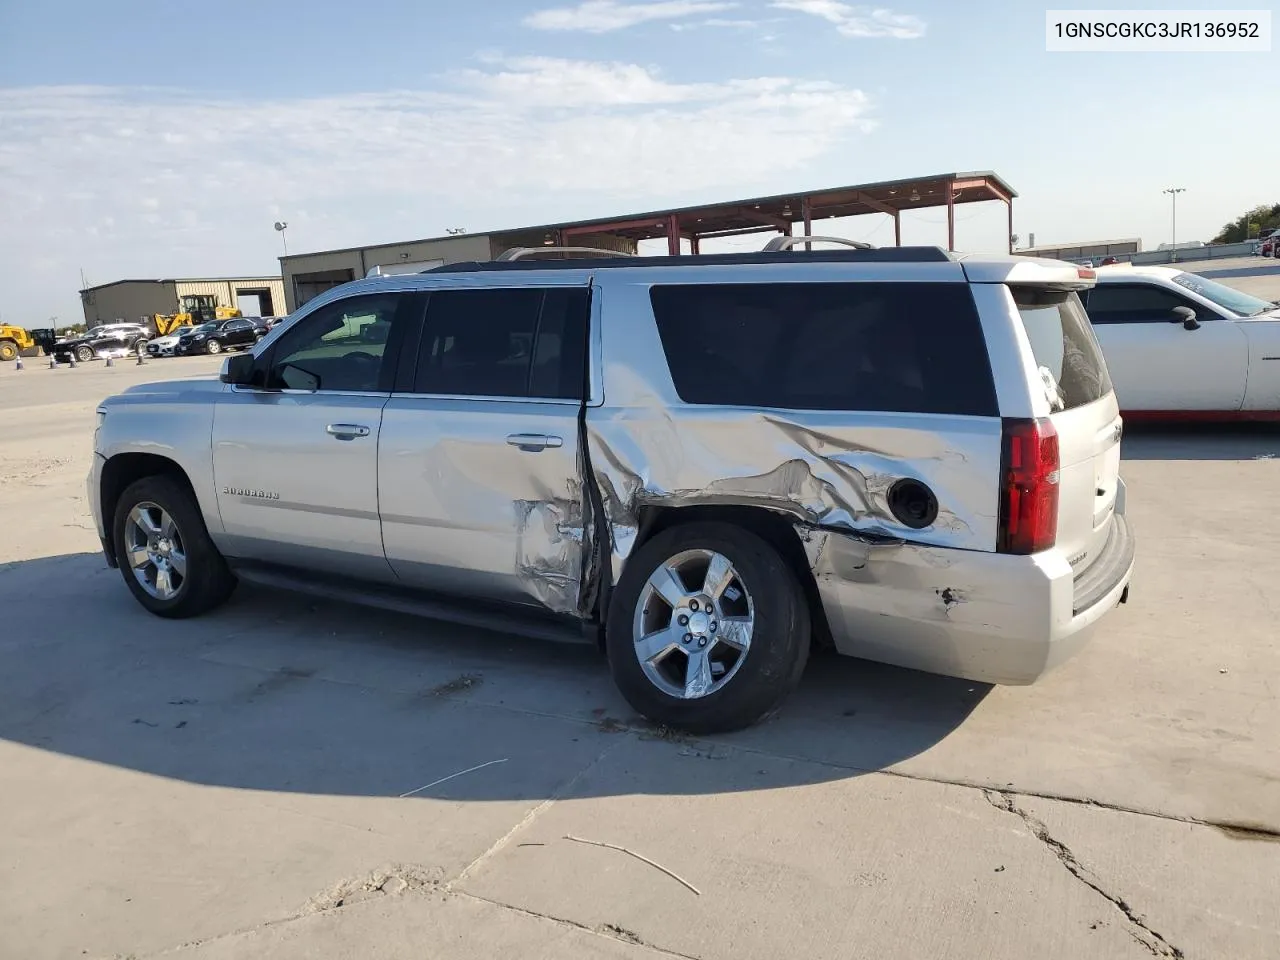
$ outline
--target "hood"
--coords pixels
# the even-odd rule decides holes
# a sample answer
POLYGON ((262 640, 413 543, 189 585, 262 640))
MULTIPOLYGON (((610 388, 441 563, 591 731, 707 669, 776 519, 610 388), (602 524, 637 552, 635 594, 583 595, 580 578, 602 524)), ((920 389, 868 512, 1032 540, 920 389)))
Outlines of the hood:
POLYGON ((187 402, 196 402, 207 403, 209 395, 223 392, 224 386, 219 379, 206 377, 182 380, 154 382, 135 385, 127 388, 120 393, 109 397, 101 403, 103 407, 124 406, 136 403, 153 403, 160 400, 178 403, 187 402))

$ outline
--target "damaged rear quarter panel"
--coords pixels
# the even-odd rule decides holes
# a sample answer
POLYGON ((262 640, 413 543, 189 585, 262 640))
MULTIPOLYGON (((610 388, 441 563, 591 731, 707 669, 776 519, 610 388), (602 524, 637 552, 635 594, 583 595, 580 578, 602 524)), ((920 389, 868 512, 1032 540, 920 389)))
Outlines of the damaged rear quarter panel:
POLYGON ((615 582, 634 544, 643 508, 706 505, 756 506, 782 513, 806 524, 932 546, 990 551, 995 545, 1001 426, 999 418, 890 413, 781 410, 684 404, 674 389, 649 302, 649 283, 612 276, 604 278, 609 320, 602 329, 599 360, 604 382, 603 403, 587 410, 587 440, 593 477, 602 497, 615 582), (940 509, 937 522, 922 531, 908 528, 894 518, 885 501, 888 488, 900 478, 918 479, 934 490, 940 509))

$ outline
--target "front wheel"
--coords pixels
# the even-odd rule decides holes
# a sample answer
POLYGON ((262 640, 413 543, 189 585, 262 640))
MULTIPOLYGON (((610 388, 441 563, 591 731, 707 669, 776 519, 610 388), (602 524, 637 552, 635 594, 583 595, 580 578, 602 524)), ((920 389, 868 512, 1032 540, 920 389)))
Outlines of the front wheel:
POLYGON ((0 361, 8 362, 14 360, 18 357, 19 351, 16 343, 12 340, 0 340, 0 361))
POLYGON ((216 340, 209 340, 207 343, 206 350, 209 355, 215 355, 220 353, 222 349, 220 342, 216 340))
POLYGON ((76 347, 74 351, 75 357, 78 362, 87 362, 93 359, 94 355, 94 351, 87 345, 81 345, 76 347))
POLYGON ((810 613, 802 591, 789 567, 769 544, 743 528, 723 523, 696 523, 667 529, 646 542, 628 561, 610 605, 606 634, 606 647, 613 679, 630 705, 652 721, 698 734, 743 729, 774 711, 798 684, 808 657, 810 642, 810 613))
POLYGON ((199 615, 223 603, 234 590, 236 580, 209 536, 199 508, 190 491, 169 476, 150 476, 132 483, 120 497, 114 513, 113 537, 118 565, 126 583, 137 600, 152 613, 168 618, 184 618, 199 615))

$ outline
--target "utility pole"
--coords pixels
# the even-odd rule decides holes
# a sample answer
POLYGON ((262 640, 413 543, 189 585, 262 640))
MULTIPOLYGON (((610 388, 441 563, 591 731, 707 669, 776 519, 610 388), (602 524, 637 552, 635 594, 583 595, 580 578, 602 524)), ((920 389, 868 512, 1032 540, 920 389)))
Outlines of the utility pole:
POLYGON ((1171 256, 1171 262, 1177 262, 1176 219, 1176 198, 1178 193, 1185 192, 1185 188, 1168 188, 1162 191, 1162 192, 1171 196, 1172 210, 1172 233, 1171 256))

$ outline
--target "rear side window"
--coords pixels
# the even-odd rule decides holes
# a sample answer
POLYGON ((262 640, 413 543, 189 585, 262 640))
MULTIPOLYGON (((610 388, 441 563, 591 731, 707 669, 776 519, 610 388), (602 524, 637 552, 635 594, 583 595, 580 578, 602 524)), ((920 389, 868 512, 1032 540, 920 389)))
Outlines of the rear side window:
POLYGON ((967 283, 777 283, 717 285, 665 285, 652 287, 651 299, 659 332, 678 396, 686 403, 816 410, 856 410, 997 416, 998 407, 980 321, 967 283))
POLYGON ((582 399, 584 388, 589 294, 585 289, 491 288, 435 291, 430 295, 414 387, 414 392, 459 396, 554 399, 582 399))
POLYGON ((1073 293, 1015 286, 1010 288, 1032 347, 1039 374, 1054 412, 1076 408, 1101 398, 1112 392, 1112 386, 1100 349, 1078 297, 1073 293))

